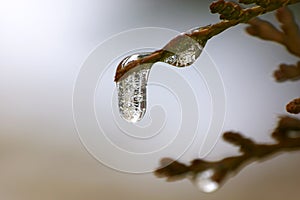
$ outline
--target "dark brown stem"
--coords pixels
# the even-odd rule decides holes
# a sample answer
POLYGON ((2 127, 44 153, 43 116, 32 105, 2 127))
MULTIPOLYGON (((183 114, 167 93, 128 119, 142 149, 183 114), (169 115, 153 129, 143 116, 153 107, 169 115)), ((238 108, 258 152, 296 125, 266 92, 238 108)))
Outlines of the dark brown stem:
POLYGON ((274 76, 276 80, 276 81, 280 82, 289 81, 287 80, 293 81, 300 80, 300 61, 296 64, 298 65, 292 65, 282 64, 278 67, 280 68, 274 72, 274 76))
POLYGON ((246 138, 239 133, 232 132, 228 132, 224 133, 223 138, 226 141, 240 148, 240 153, 241 151, 243 155, 228 157, 218 161, 207 161, 200 159, 196 159, 192 161, 190 165, 186 165, 177 161, 166 159, 170 162, 173 161, 173 163, 156 170, 155 173, 158 177, 165 177, 168 181, 176 180, 187 177, 191 174, 195 177, 199 174, 207 170, 213 170, 214 174, 210 179, 220 184, 225 180, 228 175, 238 171, 244 164, 255 161, 264 159, 269 157, 279 152, 283 152, 300 150, 300 120, 296 118, 286 117, 281 117, 275 130, 273 131, 272 136, 278 143, 272 144, 259 144, 248 138, 246 138))
MULTIPOLYGON (((236 6, 238 13, 235 19, 228 20, 224 20, 218 23, 198 28, 183 34, 184 35, 190 37, 196 41, 202 46, 204 46, 208 40, 224 31, 229 28, 234 26, 240 23, 245 23, 254 18, 258 16, 275 10, 279 8, 290 4, 294 4, 300 2, 300 0, 283 0, 279 1, 270 1, 265 7, 259 6, 251 7, 253 8, 242 9, 236 6)), ((153 64, 160 61, 164 63, 164 59, 170 52, 166 49, 171 49, 175 48, 179 43, 176 41, 182 37, 178 36, 170 41, 163 49, 155 51, 142 59, 130 62, 126 67, 122 66, 122 62, 118 65, 115 76, 115 82, 119 81, 121 77, 129 71, 141 65, 149 63, 153 64)), ((221 0, 214 2, 211 6, 211 10, 217 13, 218 9, 222 11, 228 8, 232 9, 232 4, 221 0)))

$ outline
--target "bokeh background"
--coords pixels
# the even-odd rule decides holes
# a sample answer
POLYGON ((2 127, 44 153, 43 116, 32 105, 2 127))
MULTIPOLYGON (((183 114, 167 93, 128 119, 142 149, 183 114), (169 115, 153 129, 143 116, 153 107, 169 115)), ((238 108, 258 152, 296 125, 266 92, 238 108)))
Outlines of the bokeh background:
MULTIPOLYGON (((75 80, 82 64, 92 50, 100 43, 110 36, 129 29, 143 27, 164 27, 182 32, 191 28, 217 22, 218 16, 210 14, 208 7, 212 1, 178 0, 173 1, 139 0, 112 0, 108 1, 84 0, 73 1, 69 0, 29 0, 25 1, 17 0, 6 1, 0 0, 0 158, 0 199, 10 200, 61 199, 68 200, 95 199, 206 199, 210 200, 223 199, 268 199, 277 200, 285 198, 298 200, 300 179, 300 152, 284 154, 262 163, 253 163, 227 182, 219 191, 212 194, 205 194, 199 191, 187 180, 173 183, 168 183, 149 174, 135 175, 117 172, 102 165, 91 157, 81 144, 74 125, 72 113, 72 93, 75 80)), ((227 100, 227 113, 223 130, 236 130, 258 141, 265 142, 272 142, 269 136, 276 123, 278 115, 285 114, 284 107, 288 101, 298 96, 300 83, 292 82, 277 84, 272 77, 272 71, 281 63, 295 63, 298 59, 289 54, 280 45, 260 40, 249 36, 244 31, 245 25, 239 25, 216 37, 207 44, 206 49, 218 67, 225 85, 227 100)), ((220 139, 206 159, 218 159, 238 153, 235 148, 225 143, 220 139)), ((290 7, 296 15, 296 19, 300 23, 299 4, 290 7)), ((263 17, 275 23, 275 18, 271 12, 263 17)))

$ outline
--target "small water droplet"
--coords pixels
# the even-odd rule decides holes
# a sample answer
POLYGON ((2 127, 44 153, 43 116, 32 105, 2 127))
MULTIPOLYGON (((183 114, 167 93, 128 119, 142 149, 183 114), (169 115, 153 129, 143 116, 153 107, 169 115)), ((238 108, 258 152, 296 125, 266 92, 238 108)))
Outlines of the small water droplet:
MULTIPOLYGON (((147 105, 146 97, 147 99, 146 93, 146 89, 148 78, 152 63, 148 64, 144 64, 128 72, 117 82, 118 98, 119 111, 122 118, 129 122, 136 123, 142 119, 146 111, 146 103, 147 105)), ((129 63, 135 60, 140 59, 148 54, 137 54, 126 57, 122 62, 122 66, 125 67, 129 63)))
POLYGON ((210 193, 216 191, 218 188, 219 190, 219 183, 215 182, 217 181, 212 180, 212 176, 214 175, 214 170, 210 169, 205 171, 204 171, 198 174, 197 175, 194 181, 195 185, 202 191, 208 193, 210 193))

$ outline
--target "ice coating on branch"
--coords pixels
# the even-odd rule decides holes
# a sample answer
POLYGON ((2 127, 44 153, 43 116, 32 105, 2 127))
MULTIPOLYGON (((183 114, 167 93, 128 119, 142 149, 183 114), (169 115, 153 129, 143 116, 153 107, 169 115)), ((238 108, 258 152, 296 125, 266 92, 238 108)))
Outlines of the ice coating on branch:
POLYGON ((160 51, 155 52, 160 56, 156 61, 151 61, 144 62, 150 57, 154 55, 150 53, 144 53, 136 54, 129 56, 122 60, 116 72, 125 71, 121 78, 117 79, 118 99, 119 111, 122 118, 129 122, 135 123, 141 120, 146 112, 147 96, 146 88, 148 79, 149 73, 153 64, 158 61, 164 62, 177 67, 183 67, 188 66, 194 63, 200 55, 203 48, 198 42, 187 35, 181 34, 172 40, 160 51), (131 62, 136 62, 133 66, 131 62))
POLYGON ((164 50, 170 52, 168 57, 164 58, 164 62, 165 62, 174 66, 179 67, 183 67, 188 66, 194 63, 200 55, 202 51, 203 47, 196 41, 187 35, 181 34, 172 40, 169 44, 164 47, 164 50))

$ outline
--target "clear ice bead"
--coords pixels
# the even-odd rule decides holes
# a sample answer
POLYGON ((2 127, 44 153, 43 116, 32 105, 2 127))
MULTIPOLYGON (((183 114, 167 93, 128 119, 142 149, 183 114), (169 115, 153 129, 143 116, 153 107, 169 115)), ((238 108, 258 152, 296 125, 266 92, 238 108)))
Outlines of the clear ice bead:
POLYGON ((205 171, 204 171, 198 174, 195 179, 194 181, 196 186, 202 191, 208 193, 210 193, 216 191, 218 188, 219 190, 219 183, 215 182, 217 181, 212 180, 212 176, 214 175, 214 170, 210 169, 205 171))
POLYGON ((174 66, 179 67, 183 67, 188 66, 194 63, 200 55, 202 51, 203 47, 196 41, 188 36, 182 34, 173 39, 170 44, 163 48, 169 52, 170 52, 168 56, 163 61, 174 66))
MULTIPOLYGON (((129 122, 135 123, 142 119, 146 111, 147 98, 146 93, 146 88, 149 74, 152 64, 143 64, 135 69, 128 72, 117 82, 118 98, 119 111, 122 118, 129 122)), ((121 65, 125 67, 128 63, 141 58, 148 54, 135 54, 124 59, 121 65)))

